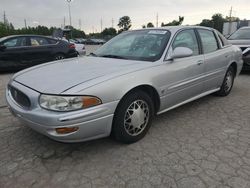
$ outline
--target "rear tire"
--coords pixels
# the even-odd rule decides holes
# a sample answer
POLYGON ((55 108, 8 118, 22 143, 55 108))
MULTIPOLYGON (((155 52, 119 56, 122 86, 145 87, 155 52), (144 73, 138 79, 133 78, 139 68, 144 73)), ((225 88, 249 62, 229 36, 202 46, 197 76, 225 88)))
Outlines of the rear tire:
POLYGON ((226 96, 231 92, 234 82, 235 75, 235 71, 233 67, 234 66, 230 66, 227 71, 221 87, 219 91, 215 93, 217 94, 215 95, 222 96, 226 96))
POLYGON ((153 103, 151 99, 146 93, 139 90, 129 94, 122 99, 117 108, 114 116, 112 130, 111 136, 112 134, 113 138, 120 142, 128 144, 136 142, 144 137, 149 129, 151 124, 154 112, 153 103))

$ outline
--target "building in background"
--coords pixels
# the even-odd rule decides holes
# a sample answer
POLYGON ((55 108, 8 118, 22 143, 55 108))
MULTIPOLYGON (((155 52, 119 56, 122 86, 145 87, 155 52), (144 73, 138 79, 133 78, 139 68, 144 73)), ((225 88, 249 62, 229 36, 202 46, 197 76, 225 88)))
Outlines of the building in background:
POLYGON ((223 27, 223 34, 224 36, 228 36, 230 35, 240 28, 246 26, 250 26, 250 20, 241 20, 237 22, 236 21, 234 22, 224 22, 223 27))

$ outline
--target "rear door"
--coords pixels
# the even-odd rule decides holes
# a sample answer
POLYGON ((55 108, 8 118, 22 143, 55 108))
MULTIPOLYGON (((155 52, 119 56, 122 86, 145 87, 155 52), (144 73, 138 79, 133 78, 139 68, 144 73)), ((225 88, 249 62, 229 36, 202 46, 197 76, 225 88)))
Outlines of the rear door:
POLYGON ((10 70, 18 68, 22 68, 25 67, 23 63, 23 58, 24 58, 23 54, 25 53, 25 48, 27 45, 27 39, 25 36, 22 36, 18 37, 12 37, 14 38, 7 39, 0 44, 6 46, 6 49, 0 51, 0 65, 1 69, 6 70, 10 70))
POLYGON ((177 105, 187 100, 200 94, 203 90, 203 84, 202 80, 204 72, 204 57, 200 50, 196 32, 192 29, 185 29, 187 30, 180 31, 173 40, 172 45, 171 43, 170 51, 174 50, 177 47, 185 47, 189 48, 193 51, 193 55, 191 57, 179 58, 172 60, 166 64, 166 68, 167 72, 165 76, 166 82, 169 84, 165 86, 166 95, 165 98, 165 108, 169 108, 173 106, 177 105))
POLYGON ((197 29, 201 42, 204 55, 205 64, 204 91, 207 91, 219 88, 221 86, 223 79, 225 75, 226 69, 231 57, 230 49, 227 47, 222 47, 217 36, 213 30, 205 29, 197 29))
POLYGON ((53 60, 52 55, 52 45, 50 44, 48 39, 43 37, 37 36, 30 36, 28 39, 29 46, 26 50, 26 61, 30 66, 35 65, 53 60))

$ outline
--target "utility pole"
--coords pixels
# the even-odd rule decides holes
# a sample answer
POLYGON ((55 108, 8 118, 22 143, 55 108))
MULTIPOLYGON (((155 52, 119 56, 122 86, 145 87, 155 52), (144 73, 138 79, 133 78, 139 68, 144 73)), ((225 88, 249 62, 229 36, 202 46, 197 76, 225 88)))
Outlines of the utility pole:
POLYGON ((156 26, 158 29, 158 20, 159 18, 158 13, 157 11, 156 20, 156 26))
POLYGON ((112 28, 114 28, 114 21, 113 17, 111 21, 112 23, 112 28))
POLYGON ((63 28, 65 28, 66 20, 65 15, 64 17, 63 24, 63 28))
POLYGON ((81 24, 82 26, 81 20, 80 18, 79 21, 79 30, 81 30, 81 24))
POLYGON ((102 17, 100 22, 101 26, 101 33, 103 29, 103 22, 102 17))
POLYGON ((3 22, 6 26, 7 23, 6 14, 4 10, 3 21, 3 22))
POLYGON ((27 23, 25 18, 24 20, 24 24, 26 29, 27 29, 27 23))
POLYGON ((228 34, 231 34, 232 28, 232 12, 233 10, 231 5, 231 8, 229 12, 229 21, 228 34))
POLYGON ((71 17, 71 11, 70 4, 72 0, 67 0, 68 4, 69 16, 70 26, 72 26, 71 17))

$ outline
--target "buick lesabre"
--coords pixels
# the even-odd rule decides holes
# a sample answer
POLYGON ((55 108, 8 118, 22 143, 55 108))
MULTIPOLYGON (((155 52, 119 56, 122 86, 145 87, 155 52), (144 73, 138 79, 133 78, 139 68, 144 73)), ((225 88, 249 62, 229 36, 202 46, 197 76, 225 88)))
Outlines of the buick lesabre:
POLYGON ((67 59, 40 65, 24 70, 14 75, 10 81, 6 90, 6 96, 10 111, 29 127, 53 139, 63 142, 77 142, 95 139, 111 135, 115 139, 124 143, 133 143, 144 137, 149 129, 154 116, 162 113, 204 96, 214 93, 220 96, 228 96, 233 86, 234 80, 241 70, 242 66, 242 51, 237 47, 232 45, 216 30, 209 28, 194 26, 179 26, 175 27, 152 28, 124 32, 108 42, 95 52, 86 57, 80 58, 67 59))

